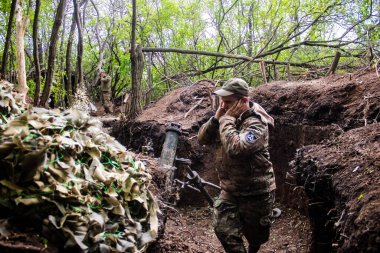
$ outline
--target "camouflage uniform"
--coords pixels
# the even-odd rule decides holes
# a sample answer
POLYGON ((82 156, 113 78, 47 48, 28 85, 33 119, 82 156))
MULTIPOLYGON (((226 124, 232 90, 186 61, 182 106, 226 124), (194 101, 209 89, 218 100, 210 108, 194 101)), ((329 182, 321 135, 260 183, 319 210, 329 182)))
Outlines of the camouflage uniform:
POLYGON ((111 77, 108 75, 104 75, 106 76, 101 76, 101 84, 102 98, 102 102, 106 113, 112 113, 113 111, 113 106, 111 100, 111 77))
POLYGON ((270 220, 274 198, 272 191, 276 188, 273 170, 268 151, 268 126, 271 122, 266 119, 273 119, 257 104, 251 102, 251 109, 245 112, 237 119, 226 115, 217 120, 213 117, 202 126, 198 134, 198 139, 201 144, 220 144, 217 152, 221 162, 217 169, 222 191, 219 197, 215 202, 214 207, 215 218, 214 229, 226 252, 231 253, 246 253, 242 238, 243 234, 249 242, 249 252, 256 252, 262 243, 266 242, 269 238, 270 220))

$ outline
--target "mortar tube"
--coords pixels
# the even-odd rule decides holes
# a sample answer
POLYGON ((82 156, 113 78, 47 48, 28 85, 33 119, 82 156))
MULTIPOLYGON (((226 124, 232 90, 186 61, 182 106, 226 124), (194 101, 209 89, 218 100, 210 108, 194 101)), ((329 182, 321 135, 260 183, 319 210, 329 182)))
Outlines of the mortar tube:
POLYGON ((177 123, 172 122, 167 126, 166 131, 166 135, 161 154, 160 161, 160 166, 173 166, 173 165, 175 158, 178 141, 179 137, 181 134, 181 125, 177 123))

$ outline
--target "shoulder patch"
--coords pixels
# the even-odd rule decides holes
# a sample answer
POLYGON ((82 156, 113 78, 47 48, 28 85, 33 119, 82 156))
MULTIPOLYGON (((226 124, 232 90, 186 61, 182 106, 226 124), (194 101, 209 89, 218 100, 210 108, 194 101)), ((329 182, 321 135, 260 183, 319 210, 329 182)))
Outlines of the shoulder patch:
POLYGON ((251 131, 249 131, 246 135, 245 139, 247 143, 251 143, 250 144, 254 143, 254 142, 257 138, 253 132, 251 131))

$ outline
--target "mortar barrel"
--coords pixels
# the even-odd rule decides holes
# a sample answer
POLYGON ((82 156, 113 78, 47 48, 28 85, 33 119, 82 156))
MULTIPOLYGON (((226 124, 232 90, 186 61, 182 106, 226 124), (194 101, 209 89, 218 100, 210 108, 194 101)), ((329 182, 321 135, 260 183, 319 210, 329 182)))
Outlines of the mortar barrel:
POLYGON ((172 122, 167 126, 166 131, 166 135, 161 154, 160 161, 160 166, 164 166, 165 165, 169 166, 173 166, 174 161, 179 137, 181 134, 181 125, 177 123, 172 122))

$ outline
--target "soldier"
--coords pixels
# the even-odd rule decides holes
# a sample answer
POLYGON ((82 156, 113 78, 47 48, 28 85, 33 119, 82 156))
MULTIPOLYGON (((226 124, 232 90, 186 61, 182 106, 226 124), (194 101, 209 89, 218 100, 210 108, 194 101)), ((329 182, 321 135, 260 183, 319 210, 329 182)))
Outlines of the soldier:
POLYGON ((111 100, 111 78, 107 73, 103 72, 100 73, 100 77, 102 96, 102 102, 106 113, 112 113, 113 111, 113 106, 111 100))
POLYGON ((262 244, 268 240, 270 230, 272 210, 274 199, 275 181, 274 174, 268 151, 268 124, 273 126, 274 121, 259 104, 249 101, 248 86, 244 80, 237 78, 231 78, 222 87, 213 93, 220 97, 221 101, 215 115, 208 120, 199 130, 198 139, 201 144, 218 144, 218 152, 221 162, 217 169, 222 190, 214 205, 214 213, 215 217, 214 228, 216 234, 227 253, 243 253, 247 252, 244 246, 242 237, 244 234, 249 244, 248 253, 257 252, 262 244))

